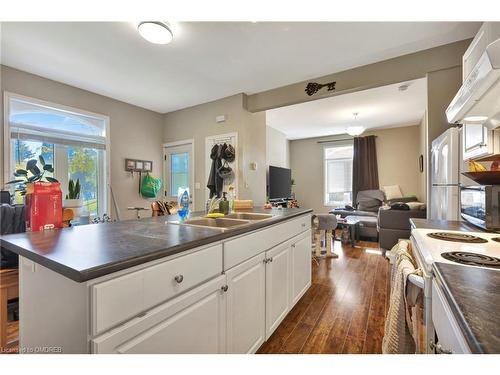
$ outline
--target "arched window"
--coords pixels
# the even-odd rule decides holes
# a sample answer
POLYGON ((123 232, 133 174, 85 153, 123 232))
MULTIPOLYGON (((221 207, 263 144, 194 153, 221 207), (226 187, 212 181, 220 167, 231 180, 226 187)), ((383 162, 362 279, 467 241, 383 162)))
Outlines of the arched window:
MULTIPOLYGON (((108 117, 33 99, 7 93, 9 129, 10 137, 10 178, 16 169, 25 167, 27 161, 42 155, 46 162, 54 165, 53 177, 57 178, 61 183, 63 197, 67 194, 69 179, 80 180, 81 190, 81 197, 84 202, 84 208, 92 215, 101 215, 108 212, 107 203, 107 169, 108 117)), ((19 201, 21 197, 15 197, 19 201)))

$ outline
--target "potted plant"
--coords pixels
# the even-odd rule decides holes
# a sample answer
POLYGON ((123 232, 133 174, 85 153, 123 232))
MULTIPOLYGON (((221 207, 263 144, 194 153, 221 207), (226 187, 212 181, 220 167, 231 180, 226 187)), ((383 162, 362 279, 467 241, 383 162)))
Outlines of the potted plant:
POLYGON ((83 201, 80 196, 81 189, 79 179, 76 180, 76 184, 74 180, 70 179, 68 186, 68 193, 65 198, 63 202, 63 208, 72 208, 75 212, 75 217, 79 212, 83 205, 83 201))
POLYGON ((41 178, 45 178, 45 182, 54 183, 58 183, 57 179, 43 175, 47 172, 53 173, 55 168, 50 164, 46 164, 44 159, 42 155, 40 155, 38 160, 36 159, 32 159, 27 162, 25 169, 18 169, 14 172, 15 180, 10 181, 5 184, 8 185, 15 185, 15 191, 19 191, 20 195, 25 196, 27 191, 27 185, 31 183, 39 182, 43 182, 41 178), (41 169, 37 166, 39 160, 43 169, 41 169), (32 175, 28 177, 28 172, 32 175))

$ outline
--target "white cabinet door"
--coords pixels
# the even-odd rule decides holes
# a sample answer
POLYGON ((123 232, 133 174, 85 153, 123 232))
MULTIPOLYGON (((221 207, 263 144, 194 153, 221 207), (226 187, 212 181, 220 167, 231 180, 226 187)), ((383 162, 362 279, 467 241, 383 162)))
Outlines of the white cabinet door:
POLYGON ((291 285, 291 306, 294 306, 311 285, 311 256, 312 252, 311 243, 311 231, 309 230, 295 242, 291 246, 291 276, 292 280, 291 285))
POLYGON ((463 137, 462 144, 463 142, 463 159, 467 160, 476 158, 480 158, 495 154, 500 153, 500 131, 489 130, 486 126, 479 124, 464 124, 462 133, 463 137))
POLYGON ((225 353, 226 349, 226 295, 224 291, 226 284, 226 276, 220 276, 213 280, 147 312, 144 316, 138 317, 117 328, 106 333, 92 340, 92 353, 111 353, 174 354, 225 353))
POLYGON ((284 318, 290 309, 291 303, 290 299, 291 275, 290 243, 287 242, 272 249, 266 252, 266 339, 268 339, 284 318))
POLYGON ((226 274, 228 287, 227 296, 227 347, 228 353, 254 353, 261 345, 265 339, 265 266, 264 262, 265 254, 261 253, 245 262, 228 270, 226 274))

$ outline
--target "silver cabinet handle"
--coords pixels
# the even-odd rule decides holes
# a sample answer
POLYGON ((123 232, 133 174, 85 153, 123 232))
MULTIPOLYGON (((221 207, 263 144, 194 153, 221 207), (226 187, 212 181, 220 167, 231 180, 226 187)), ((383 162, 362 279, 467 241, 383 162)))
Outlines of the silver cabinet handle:
POLYGON ((228 290, 228 285, 225 285, 221 287, 221 289, 223 292, 227 292, 228 290))
POLYGON ((181 283, 182 282, 184 278, 182 274, 180 275, 178 275, 174 277, 174 279, 177 283, 181 283))

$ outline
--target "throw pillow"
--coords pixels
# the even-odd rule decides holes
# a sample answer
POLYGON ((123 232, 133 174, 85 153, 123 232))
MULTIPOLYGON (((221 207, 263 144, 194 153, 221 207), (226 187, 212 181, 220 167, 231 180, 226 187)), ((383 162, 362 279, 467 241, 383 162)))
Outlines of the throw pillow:
POLYGON ((404 197, 403 196, 403 195, 399 186, 400 185, 392 185, 388 186, 383 186, 382 189, 384 191, 387 200, 395 199, 404 197))
POLYGON ((379 207, 383 204, 380 200, 374 198, 370 199, 366 198, 368 199, 363 199, 358 202, 358 204, 357 209, 363 211, 378 212, 379 207))
POLYGON ((410 207, 408 205, 408 204, 401 202, 398 202, 391 204, 391 210, 399 210, 406 211, 410 210, 410 207))
POLYGON ((406 203, 412 211, 413 210, 424 210, 426 207, 425 203, 419 202, 406 202, 406 203))

